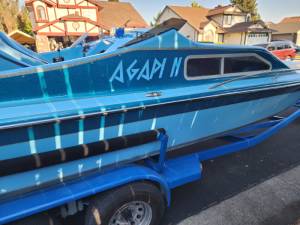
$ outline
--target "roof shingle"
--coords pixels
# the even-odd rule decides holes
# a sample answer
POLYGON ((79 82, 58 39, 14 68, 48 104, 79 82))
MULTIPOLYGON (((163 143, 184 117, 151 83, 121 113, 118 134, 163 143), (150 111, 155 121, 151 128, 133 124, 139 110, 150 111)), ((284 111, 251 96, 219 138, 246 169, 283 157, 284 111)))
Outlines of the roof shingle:
POLYGON ((200 25, 203 24, 208 21, 207 17, 206 17, 209 10, 209 9, 202 7, 194 7, 176 6, 170 6, 172 5, 166 7, 170 8, 173 11, 179 16, 183 19, 187 21, 192 26, 197 30, 199 31, 200 29, 200 25))
POLYGON ((102 24, 106 27, 112 28, 119 27, 140 28, 144 28, 148 27, 148 25, 142 17, 137 11, 130 3, 122 2, 111 2, 101 1, 97 0, 98 6, 102 7, 99 18, 101 23, 102 24))
POLYGON ((238 23, 229 28, 228 28, 224 31, 227 33, 248 32, 246 31, 254 32, 273 32, 274 30, 268 28, 264 22, 262 21, 257 21, 255 22, 246 22, 238 23), (251 27, 257 24, 260 25, 264 28, 259 28, 253 27, 251 27))
POLYGON ((276 30, 277 31, 273 33, 275 34, 283 34, 298 33, 296 32, 300 31, 300 22, 286 22, 282 23, 283 22, 276 24, 271 24, 268 26, 272 29, 276 30))
POLYGON ((300 16, 296 16, 294 17, 286 17, 279 23, 288 23, 293 22, 300 23, 300 16))
POLYGON ((224 6, 220 5, 210 10, 209 11, 207 15, 208 16, 218 15, 219 14, 223 14, 228 8, 232 7, 232 5, 228 5, 224 6))

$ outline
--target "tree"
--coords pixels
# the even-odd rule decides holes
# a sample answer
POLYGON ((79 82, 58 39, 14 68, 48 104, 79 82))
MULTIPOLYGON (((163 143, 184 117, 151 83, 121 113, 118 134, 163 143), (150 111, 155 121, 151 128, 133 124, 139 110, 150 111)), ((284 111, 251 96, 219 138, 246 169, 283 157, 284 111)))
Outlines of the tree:
POLYGON ((20 3, 16 0, 0 0, 0 21, 1 27, 0 25, 1 31, 8 33, 16 29, 17 29, 17 21, 18 7, 18 3, 20 3))
POLYGON ((153 26, 151 27, 158 25, 158 20, 160 16, 162 13, 162 11, 158 12, 156 16, 154 16, 153 20, 150 24, 150 26, 153 26))
POLYGON ((253 21, 256 21, 260 19, 260 16, 258 12, 258 5, 256 0, 231 0, 231 3, 236 5, 240 7, 244 12, 252 14, 251 15, 251 17, 253 21))
POLYGON ((21 11, 19 13, 17 17, 17 19, 18 29, 30 35, 34 34, 33 33, 32 30, 32 26, 28 10, 24 7, 23 7, 21 11))
POLYGON ((193 0, 191 3, 191 7, 200 8, 201 6, 197 1, 193 0))
POLYGON ((0 0, 0 31, 4 32, 9 33, 17 29, 29 34, 32 34, 32 28, 31 23, 27 9, 24 6, 20 11, 19 4, 19 0, 0 0))

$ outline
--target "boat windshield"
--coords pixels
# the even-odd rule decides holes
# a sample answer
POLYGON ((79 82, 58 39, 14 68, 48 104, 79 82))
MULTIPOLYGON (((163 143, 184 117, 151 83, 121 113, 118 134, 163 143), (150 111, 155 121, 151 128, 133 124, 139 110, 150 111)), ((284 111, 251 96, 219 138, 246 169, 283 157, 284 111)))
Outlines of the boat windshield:
POLYGON ((188 21, 181 19, 173 18, 166 21, 161 24, 156 26, 150 30, 141 35, 137 37, 131 41, 122 46, 121 48, 130 46, 149 39, 153 37, 157 36, 168 31, 173 30, 179 31, 186 23, 188 21))

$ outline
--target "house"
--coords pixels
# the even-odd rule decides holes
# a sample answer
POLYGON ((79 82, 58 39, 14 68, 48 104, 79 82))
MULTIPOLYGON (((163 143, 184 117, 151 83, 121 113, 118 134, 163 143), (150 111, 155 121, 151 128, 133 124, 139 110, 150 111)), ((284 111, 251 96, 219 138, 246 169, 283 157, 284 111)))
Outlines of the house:
POLYGON ((49 39, 64 43, 76 41, 75 40, 86 32, 91 39, 95 39, 102 34, 109 34, 113 32, 115 28, 121 27, 125 27, 128 29, 147 27, 148 25, 130 3, 112 2, 108 2, 97 0, 26 0, 25 2, 26 6, 29 11, 33 26, 33 30, 37 36, 37 41, 42 42, 37 44, 37 46, 43 46, 39 51, 48 51, 46 43, 45 47, 44 43, 49 41, 49 39))
POLYGON ((202 38, 201 33, 202 31, 200 27, 200 24, 207 22, 208 20, 206 16, 209 10, 209 9, 202 7, 196 7, 174 6, 166 6, 160 15, 157 20, 157 24, 160 24, 169 19, 174 18, 178 18, 186 20, 187 22, 182 28, 180 31, 183 34, 194 41, 201 41, 202 38))
POLYGON ((183 28, 180 32, 195 41, 210 42, 230 44, 236 44, 249 45, 265 43, 271 40, 271 36, 272 30, 268 28, 266 24, 262 21, 257 21, 255 22, 251 21, 251 15, 242 11, 237 5, 227 5, 225 6, 218 6, 212 9, 208 9, 201 7, 199 9, 191 7, 183 7, 167 6, 163 11, 159 18, 159 22, 162 22, 175 15, 180 18, 187 20, 187 23, 193 28, 193 32, 190 30, 188 34, 183 28), (190 36, 190 33, 195 33, 195 36, 190 36), (181 12, 177 10, 181 8, 181 12))
POLYGON ((272 40, 289 40, 297 44, 298 45, 300 45, 300 17, 287 17, 277 24, 271 23, 269 25, 270 28, 276 30, 272 35, 272 40))

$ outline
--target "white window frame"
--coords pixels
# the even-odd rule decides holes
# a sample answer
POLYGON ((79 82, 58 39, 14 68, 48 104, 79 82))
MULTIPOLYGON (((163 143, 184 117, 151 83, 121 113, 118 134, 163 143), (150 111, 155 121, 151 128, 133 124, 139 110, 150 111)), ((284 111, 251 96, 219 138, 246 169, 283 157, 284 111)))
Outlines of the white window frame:
POLYGON ((232 25, 233 15, 227 14, 229 15, 224 15, 224 25, 232 25))
POLYGON ((184 67, 184 76, 186 80, 191 80, 189 81, 196 80, 205 80, 209 79, 220 78, 243 75, 253 75, 257 73, 264 73, 272 71, 272 64, 267 60, 259 55, 255 53, 240 53, 236 54, 224 54, 204 55, 192 55, 188 56, 185 58, 184 67), (269 65, 269 69, 267 70, 261 70, 245 72, 229 73, 224 74, 224 68, 225 58, 236 58, 243 57, 255 57, 257 58, 268 65, 269 65), (202 59, 205 58, 221 58, 221 65, 220 74, 216 75, 205 75, 193 76, 195 77, 188 76, 187 72, 188 60, 193 59, 202 59))

